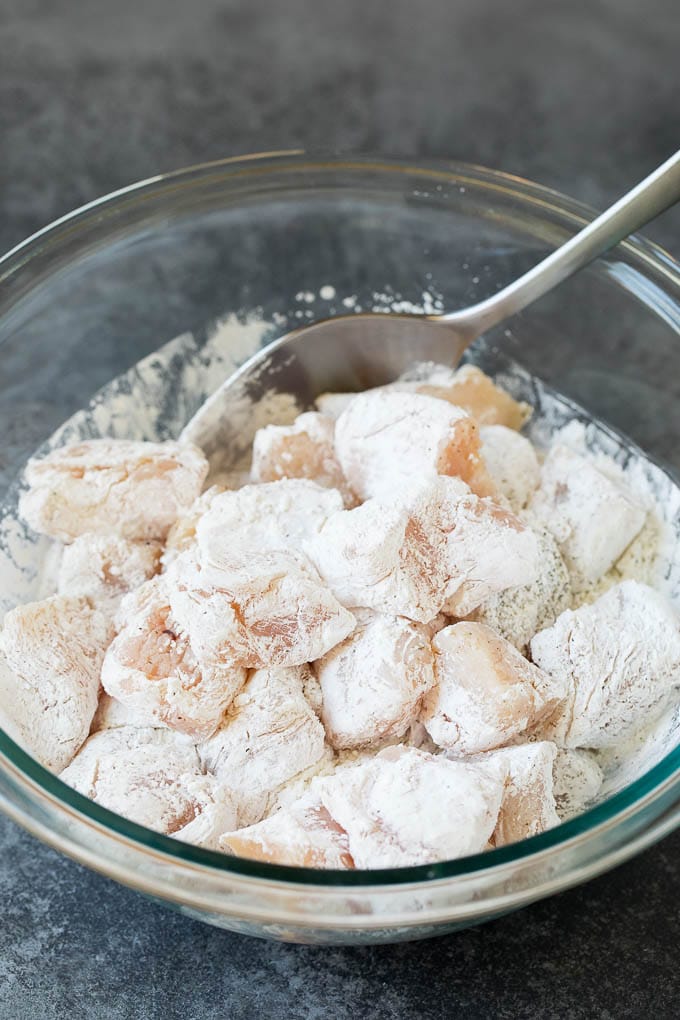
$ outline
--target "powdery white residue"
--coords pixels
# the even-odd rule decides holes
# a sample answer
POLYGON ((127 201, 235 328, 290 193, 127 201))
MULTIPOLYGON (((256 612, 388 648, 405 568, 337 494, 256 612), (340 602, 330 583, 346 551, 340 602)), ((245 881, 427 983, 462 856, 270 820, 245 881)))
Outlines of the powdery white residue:
POLYGON ((328 301, 333 300, 336 296, 336 291, 334 287, 330 285, 325 285, 320 288, 319 295, 322 299, 328 301))

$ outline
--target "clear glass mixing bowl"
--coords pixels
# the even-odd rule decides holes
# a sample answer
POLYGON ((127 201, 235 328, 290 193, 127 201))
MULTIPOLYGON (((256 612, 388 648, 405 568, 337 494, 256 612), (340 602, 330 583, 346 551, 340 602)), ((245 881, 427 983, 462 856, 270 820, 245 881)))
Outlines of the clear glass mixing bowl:
MULTIPOLYGON (((463 164, 408 165, 367 159, 315 160, 284 153, 224 161, 183 171, 136 185, 78 210, 23 243, 0 262, 0 503, 29 453, 103 385, 176 335, 190 331, 200 344, 224 315, 253 311, 267 321, 277 313, 280 333, 307 311, 317 315, 346 310, 343 297, 369 309, 377 292, 422 305, 423 292, 440 294, 446 309, 469 304, 516 276, 579 228, 593 212, 561 195, 514 177, 463 164)), ((670 831, 680 819, 680 749, 676 749, 641 778, 593 810, 549 832, 504 849, 432 866, 370 872, 323 872, 254 863, 194 848, 154 833, 93 804, 65 786, 0 731, 0 805, 7 814, 43 840, 102 873, 214 925, 265 937, 324 943, 383 941, 420 938, 478 923, 585 880, 626 859, 670 831)), ((490 337, 531 371, 629 435, 657 459, 680 472, 680 272, 669 256, 645 241, 629 241, 490 337)))

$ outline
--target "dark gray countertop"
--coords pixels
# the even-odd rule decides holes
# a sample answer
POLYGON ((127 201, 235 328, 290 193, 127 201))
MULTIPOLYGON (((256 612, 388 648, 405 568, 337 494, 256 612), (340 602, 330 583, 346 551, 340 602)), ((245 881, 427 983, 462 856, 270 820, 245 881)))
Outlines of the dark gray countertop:
MULTIPOLYGON (((0 18, 0 250, 69 209, 128 182, 190 163, 251 151, 294 147, 463 158, 529 176, 601 207, 668 155, 678 145, 678 25, 676 0, 574 0, 570 4, 495 0, 252 0, 122 0, 105 6, 85 0, 3 0, 0 18)), ((326 950, 256 942, 193 923, 87 871, 46 848, 3 819, 0 823, 0 1019, 91 1017, 112 1020, 191 1018, 442 1018, 675 1018, 680 1011, 680 982, 677 949, 680 939, 680 834, 594 882, 476 930, 410 946, 326 950)), ((647 232, 679 255, 680 221, 675 210, 647 232)))

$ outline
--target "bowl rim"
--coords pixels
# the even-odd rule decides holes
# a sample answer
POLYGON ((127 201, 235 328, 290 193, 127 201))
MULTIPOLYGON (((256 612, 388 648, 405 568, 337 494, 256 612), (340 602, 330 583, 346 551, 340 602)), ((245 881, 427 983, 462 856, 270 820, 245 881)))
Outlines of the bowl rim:
MULTIPOLYGON (((514 863, 586 842, 622 824, 673 790, 676 795, 673 816, 660 825, 652 824, 632 841, 631 853, 637 852, 680 824, 680 745, 642 776, 595 807, 550 830, 506 847, 432 864, 386 869, 346 871, 304 868, 253 861, 193 846, 134 823, 82 796, 41 765, 0 728, 0 763, 24 792, 40 796, 106 835, 171 859, 173 863, 294 888, 356 888, 386 890, 490 873, 514 863)), ((592 208, 557 191, 512 174, 469 163, 429 158, 408 160, 362 156, 341 157, 309 156, 301 149, 250 154, 201 163, 141 180, 84 204, 30 235, 0 258, 0 285, 46 248, 57 246, 64 232, 70 235, 78 223, 89 222, 92 214, 116 213, 122 205, 161 195, 167 187, 196 185, 214 173, 219 177, 310 170, 391 172, 422 176, 463 186, 468 180, 472 185, 502 192, 557 216, 565 227, 580 226, 598 215, 592 208)), ((636 235, 617 246, 680 295, 680 265, 662 247, 636 235)), ((0 808, 39 838, 95 867, 75 845, 62 839, 0 793, 0 808)), ((593 874, 611 865, 607 854, 593 874)), ((617 858, 625 858, 625 846, 617 858)))

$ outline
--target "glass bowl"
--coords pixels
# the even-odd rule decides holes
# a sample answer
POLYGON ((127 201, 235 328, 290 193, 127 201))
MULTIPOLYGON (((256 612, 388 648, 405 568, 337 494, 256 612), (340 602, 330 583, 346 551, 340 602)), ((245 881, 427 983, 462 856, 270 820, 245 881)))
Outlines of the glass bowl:
MULTIPOLYGON (((204 165, 134 185, 74 212, 27 240, 0 261, 0 503, 31 452, 105 384, 180 334, 191 333, 198 351, 215 333, 215 324, 231 314, 275 323, 268 336, 313 317, 398 301, 430 310, 439 303, 452 310, 488 294, 533 264, 592 217, 592 211, 554 192, 517 178, 466 164, 311 159, 297 153, 277 153, 204 165)), ((39 838, 108 876, 206 922, 239 932, 300 942, 347 943, 416 939, 479 923, 585 880, 621 862, 671 831, 680 818, 680 750, 676 749, 618 794, 567 824, 512 846, 446 863, 387 871, 325 872, 255 863, 191 847, 125 820, 70 790, 0 731, 0 805, 8 815, 39 838)), ((672 471, 680 471, 680 272, 669 256, 649 243, 633 239, 489 336, 496 348, 628 435, 672 471)), ((223 351, 233 366, 262 343, 262 330, 242 331, 239 349, 223 351)), ((177 403, 178 420, 196 409, 177 403)))

